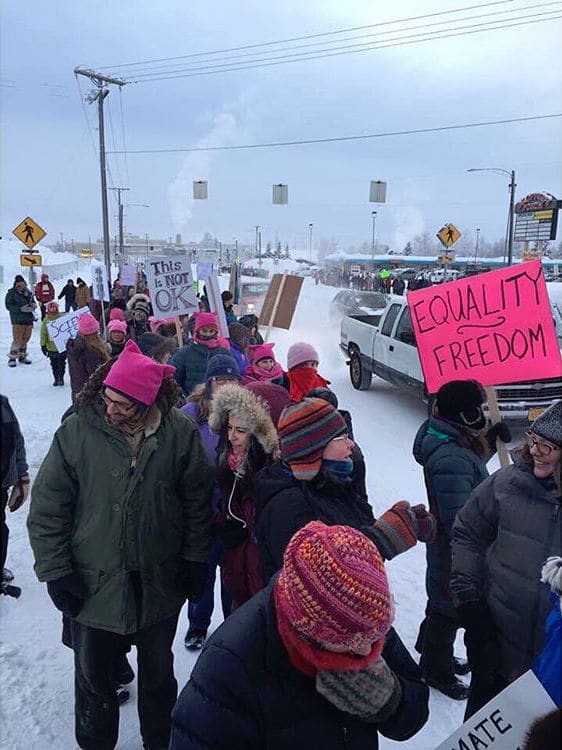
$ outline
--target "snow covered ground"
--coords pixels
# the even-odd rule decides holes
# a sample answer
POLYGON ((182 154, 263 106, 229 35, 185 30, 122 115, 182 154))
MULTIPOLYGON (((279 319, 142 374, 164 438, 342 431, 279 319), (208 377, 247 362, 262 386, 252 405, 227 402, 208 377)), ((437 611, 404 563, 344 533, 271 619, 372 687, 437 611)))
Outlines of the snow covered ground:
MULTIPOLYGON (((71 652, 60 644, 61 617, 48 598, 45 585, 37 582, 32 569, 32 555, 25 528, 27 506, 8 518, 11 532, 7 564, 16 574, 16 583, 24 589, 20 600, 0 597, 0 747, 6 750, 65 750, 76 747, 73 734, 73 673, 71 652)), ((412 458, 411 447, 417 429, 427 414, 422 403, 377 379, 369 392, 353 391, 339 346, 339 329, 329 322, 328 306, 337 289, 315 285, 311 279, 306 278, 291 332, 272 331, 278 358, 284 363, 288 344, 307 339, 319 349, 321 362, 320 372, 330 380, 343 408, 349 409, 353 415, 356 438, 366 456, 370 497, 377 515, 395 501, 404 498, 414 503, 426 501, 421 469, 412 458)), ((53 388, 49 363, 41 354, 36 323, 30 349, 33 365, 8 369, 5 359, 10 344, 10 325, 3 304, 0 313, 1 333, 0 390, 9 397, 23 428, 32 479, 36 473, 63 413, 70 403, 70 387, 53 388)), ((425 605, 424 577, 425 565, 424 547, 420 545, 387 565, 397 608, 396 626, 407 646, 412 649, 425 605)), ((421 750, 433 749, 461 724, 464 707, 432 690, 430 719, 425 729, 409 742, 395 743, 382 738, 379 746, 384 750, 400 747, 421 750)), ((121 708, 119 750, 138 750, 141 746, 133 682, 131 700, 121 708)), ((186 683, 196 658, 182 646, 188 617, 183 610, 174 647, 175 669, 180 688, 186 683)), ((13 279, 9 275, 2 290, 3 295, 13 279)), ((220 616, 216 610, 213 627, 220 625, 220 616)), ((54 284, 58 292, 63 282, 54 284)), ((457 651, 462 654, 460 639, 457 651)))

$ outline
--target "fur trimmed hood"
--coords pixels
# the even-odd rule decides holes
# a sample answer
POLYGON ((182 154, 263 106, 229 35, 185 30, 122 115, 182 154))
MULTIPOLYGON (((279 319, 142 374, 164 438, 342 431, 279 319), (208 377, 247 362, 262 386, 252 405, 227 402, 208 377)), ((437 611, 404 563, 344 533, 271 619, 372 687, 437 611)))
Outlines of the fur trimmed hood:
POLYGON ((151 303, 150 298, 148 295, 141 293, 135 293, 127 302, 127 310, 133 311, 135 307, 138 303, 142 303, 141 308, 147 305, 151 310, 151 303))
POLYGON ((262 399, 240 385, 236 384, 224 384, 212 398, 209 419, 209 427, 214 433, 219 433, 226 427, 229 415, 234 414, 242 421, 263 449, 266 454, 275 457, 279 456, 279 444, 277 432, 269 413, 267 405, 262 399))

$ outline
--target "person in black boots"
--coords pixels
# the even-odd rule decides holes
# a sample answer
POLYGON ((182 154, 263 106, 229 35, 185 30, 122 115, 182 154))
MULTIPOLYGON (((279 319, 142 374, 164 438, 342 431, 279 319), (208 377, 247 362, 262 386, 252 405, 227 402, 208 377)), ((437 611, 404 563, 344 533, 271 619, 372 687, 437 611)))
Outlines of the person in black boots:
POLYGON ((1 436, 2 440, 1 461, 2 478, 1 545, 0 553, 1 561, 2 577, 0 593, 17 598, 21 593, 21 588, 10 584, 14 577, 12 573, 4 567, 7 555, 9 531, 6 522, 6 506, 12 512, 19 509, 26 500, 29 490, 29 479, 24 440, 17 418, 7 398, 1 394, 0 398, 1 416, 1 436))
POLYGON ((27 346, 32 334, 33 325, 35 318, 34 314, 37 306, 33 296, 23 276, 19 274, 14 277, 13 287, 8 290, 5 299, 5 307, 9 312, 12 329, 12 342, 9 354, 9 367, 16 367, 17 362, 24 364, 32 364, 27 354, 27 346))
POLYGON ((46 304, 46 315, 41 324, 40 341, 42 353, 49 358, 53 376, 53 386, 64 386, 64 377, 66 366, 66 351, 59 352, 56 345, 50 335, 48 325, 50 323, 63 315, 59 310, 59 306, 56 302, 52 301, 46 304))
POLYGON ((428 599, 425 618, 420 627, 416 648, 421 655, 420 665, 427 684, 456 700, 466 700, 469 688, 455 674, 467 674, 467 665, 454 660, 453 648, 457 630, 461 626, 449 592, 452 528, 457 513, 466 503, 473 489, 488 476, 486 463, 493 453, 492 447, 498 434, 506 442, 512 438, 503 422, 490 429, 482 409, 486 397, 482 386, 474 380, 457 380, 443 385, 437 393, 431 417, 423 423, 416 436, 413 448, 414 457, 423 468, 430 510, 437 522, 437 537, 435 543, 427 546, 426 590, 428 599))
POLYGON ((76 297, 76 287, 72 279, 68 279, 66 284, 62 289, 58 296, 58 300, 64 298, 65 306, 65 313, 77 310, 76 297))

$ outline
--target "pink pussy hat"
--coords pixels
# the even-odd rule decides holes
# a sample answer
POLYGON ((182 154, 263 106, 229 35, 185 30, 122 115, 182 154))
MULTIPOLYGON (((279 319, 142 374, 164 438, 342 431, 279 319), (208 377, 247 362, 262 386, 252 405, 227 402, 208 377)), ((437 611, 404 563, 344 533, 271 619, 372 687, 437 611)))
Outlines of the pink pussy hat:
POLYGON ((123 311, 119 308, 115 307, 116 308, 112 308, 109 314, 109 319, 110 321, 117 320, 124 320, 124 315, 123 311))
POLYGON ((266 343, 259 345, 252 345, 248 347, 247 353, 252 363, 257 363, 261 360, 266 358, 270 358, 275 360, 275 356, 273 350, 275 345, 272 341, 272 343, 266 343))
POLYGON ((149 357, 145 356, 133 341, 129 340, 102 384, 117 391, 128 397, 146 405, 152 405, 155 401, 163 380, 175 373, 175 367, 158 363, 149 357))
POLYGON ((213 326, 218 332, 219 328, 218 317, 216 313, 213 312, 209 313, 197 313, 195 317, 195 332, 197 332, 202 328, 208 326, 213 326))
POLYGON ((100 330, 99 323, 91 313, 86 313, 79 317, 78 324, 78 332, 82 335, 86 335, 99 334, 100 330))
POLYGON ((155 319, 154 316, 149 316, 148 320, 150 328, 152 333, 157 333, 159 328, 164 325, 175 324, 176 319, 174 317, 162 319, 155 319))
POLYGON ((110 321, 107 327, 110 333, 113 332, 120 332, 126 335, 127 331, 127 323, 123 320, 115 319, 110 321))

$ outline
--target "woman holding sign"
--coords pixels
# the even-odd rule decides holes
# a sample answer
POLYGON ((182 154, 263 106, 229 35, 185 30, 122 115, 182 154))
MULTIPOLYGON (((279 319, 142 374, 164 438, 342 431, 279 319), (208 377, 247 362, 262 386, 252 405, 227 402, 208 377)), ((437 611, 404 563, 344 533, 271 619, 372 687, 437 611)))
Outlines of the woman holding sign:
POLYGON ((472 676, 466 718, 470 717, 508 684, 531 667, 544 642, 545 622, 550 609, 547 592, 537 579, 545 558, 562 555, 561 504, 562 402, 557 402, 536 419, 526 434, 526 444, 514 452, 514 464, 500 470, 479 485, 458 515, 453 527, 451 590, 462 623, 466 630, 465 639, 472 676))

